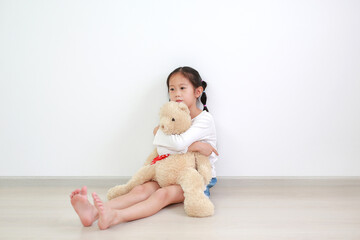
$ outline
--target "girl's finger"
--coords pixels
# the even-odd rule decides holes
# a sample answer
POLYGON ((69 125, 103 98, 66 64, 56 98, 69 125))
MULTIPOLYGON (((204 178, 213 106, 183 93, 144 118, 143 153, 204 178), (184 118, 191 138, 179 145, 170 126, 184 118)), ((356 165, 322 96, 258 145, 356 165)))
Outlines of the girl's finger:
POLYGON ((213 148, 213 151, 218 157, 219 155, 216 149, 213 148))

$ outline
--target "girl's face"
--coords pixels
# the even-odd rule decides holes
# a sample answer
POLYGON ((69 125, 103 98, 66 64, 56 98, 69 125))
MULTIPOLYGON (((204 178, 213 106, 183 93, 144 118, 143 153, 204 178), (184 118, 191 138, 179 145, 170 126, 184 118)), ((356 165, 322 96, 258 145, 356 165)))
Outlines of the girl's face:
POLYGON ((192 106, 196 106, 196 99, 201 95, 203 91, 203 87, 199 87, 195 90, 193 86, 189 80, 180 73, 175 73, 170 77, 169 84, 169 92, 170 100, 172 101, 181 102, 185 103, 188 107, 191 110, 192 106))

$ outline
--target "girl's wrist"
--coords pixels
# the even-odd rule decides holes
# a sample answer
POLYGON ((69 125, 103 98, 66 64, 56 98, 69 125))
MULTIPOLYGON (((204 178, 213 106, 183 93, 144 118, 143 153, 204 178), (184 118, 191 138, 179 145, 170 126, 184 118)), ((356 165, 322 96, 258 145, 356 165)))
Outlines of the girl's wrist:
POLYGON ((197 142, 195 142, 191 144, 188 148, 188 152, 199 152, 199 150, 197 142))

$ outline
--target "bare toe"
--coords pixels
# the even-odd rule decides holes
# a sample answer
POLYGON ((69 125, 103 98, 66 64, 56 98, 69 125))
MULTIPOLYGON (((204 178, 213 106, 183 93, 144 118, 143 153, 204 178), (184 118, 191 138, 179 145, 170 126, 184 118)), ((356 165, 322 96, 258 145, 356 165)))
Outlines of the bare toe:
POLYGON ((103 207, 103 203, 98 195, 94 192, 92 195, 94 200, 94 203, 95 207, 101 210, 105 209, 103 207))
POLYGON ((78 194, 80 193, 80 189, 77 189, 75 190, 71 193, 71 197, 73 197, 78 194))
POLYGON ((85 186, 83 186, 80 191, 80 194, 83 195, 87 195, 87 187, 85 186))

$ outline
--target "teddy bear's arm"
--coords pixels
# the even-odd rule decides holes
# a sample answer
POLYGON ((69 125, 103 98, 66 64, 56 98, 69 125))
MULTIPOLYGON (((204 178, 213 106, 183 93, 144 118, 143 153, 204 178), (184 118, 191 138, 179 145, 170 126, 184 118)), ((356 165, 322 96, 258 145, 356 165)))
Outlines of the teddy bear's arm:
POLYGON ((144 166, 149 165, 153 160, 155 158, 158 156, 157 148, 156 147, 153 151, 148 157, 144 164, 144 166))

